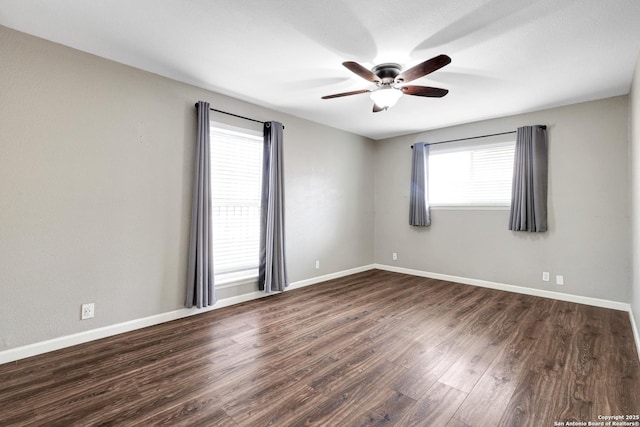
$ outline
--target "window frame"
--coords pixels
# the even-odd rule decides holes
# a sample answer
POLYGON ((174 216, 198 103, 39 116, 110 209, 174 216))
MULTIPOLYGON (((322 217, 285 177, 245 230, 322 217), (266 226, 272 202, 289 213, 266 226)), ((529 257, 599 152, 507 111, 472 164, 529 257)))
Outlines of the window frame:
MULTIPOLYGON (((515 138, 513 134, 487 137, 480 140, 451 142, 444 144, 434 144, 429 147, 429 161, 427 191, 431 194, 432 176, 431 158, 435 155, 458 152, 467 152, 479 148, 512 147, 515 156, 515 138)), ((429 204, 430 208, 436 210, 510 210, 510 195, 508 201, 498 202, 432 202, 430 197, 429 204)), ((512 174, 509 179, 509 195, 511 194, 512 174)))

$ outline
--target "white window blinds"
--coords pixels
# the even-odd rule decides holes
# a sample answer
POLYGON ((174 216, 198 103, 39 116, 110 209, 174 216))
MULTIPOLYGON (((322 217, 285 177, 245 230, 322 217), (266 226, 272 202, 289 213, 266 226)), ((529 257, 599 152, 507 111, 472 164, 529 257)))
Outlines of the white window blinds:
POLYGON ((506 206, 510 205, 515 141, 485 144, 477 143, 445 147, 431 146, 429 161, 429 203, 434 206, 506 206))
POLYGON ((257 276, 260 228, 261 181, 263 138, 259 132, 232 127, 212 122, 211 131, 211 165, 213 245, 214 271, 217 279, 229 279, 242 277, 257 276))

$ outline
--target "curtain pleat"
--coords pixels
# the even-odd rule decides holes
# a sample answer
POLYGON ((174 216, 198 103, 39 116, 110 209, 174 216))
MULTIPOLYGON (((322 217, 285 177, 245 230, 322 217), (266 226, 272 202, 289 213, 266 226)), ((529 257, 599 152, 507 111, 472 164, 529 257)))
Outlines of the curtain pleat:
POLYGON ((262 179, 260 256, 259 265, 259 289, 266 292, 279 291, 284 291, 288 285, 285 246, 284 180, 283 159, 283 126, 280 122, 265 122, 264 129, 263 172, 262 179))
POLYGON ((428 198, 428 167, 429 145, 425 143, 417 143, 413 145, 412 158, 410 200, 409 224, 413 226, 430 226, 431 222, 428 198))
POLYGON ((519 127, 517 130, 512 187, 512 197, 510 210, 509 229, 515 231, 542 232, 547 231, 547 196, 548 174, 547 131, 543 125, 519 127))
POLYGON ((200 101, 197 105, 198 118, 197 123, 196 157, 192 204, 192 213, 188 264, 187 293, 185 306, 190 308, 195 305, 200 308, 214 304, 216 300, 214 284, 211 219, 210 141, 209 103, 200 101))

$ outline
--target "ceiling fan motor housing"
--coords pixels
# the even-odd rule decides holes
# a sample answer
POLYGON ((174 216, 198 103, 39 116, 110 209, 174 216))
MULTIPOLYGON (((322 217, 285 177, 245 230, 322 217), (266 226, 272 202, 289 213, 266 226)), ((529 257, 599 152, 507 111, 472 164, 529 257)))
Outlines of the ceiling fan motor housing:
POLYGON ((391 63, 385 63, 373 67, 371 71, 381 80, 381 85, 388 85, 392 84, 396 81, 396 77, 400 74, 401 70, 401 66, 399 64, 391 63))

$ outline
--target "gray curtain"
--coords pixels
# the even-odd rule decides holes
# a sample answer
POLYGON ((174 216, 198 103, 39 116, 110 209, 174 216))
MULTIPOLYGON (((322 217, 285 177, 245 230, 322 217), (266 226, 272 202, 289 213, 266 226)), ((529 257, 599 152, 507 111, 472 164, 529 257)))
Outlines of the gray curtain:
POLYGON ((212 251, 210 157, 210 127, 209 116, 210 108, 209 103, 200 101, 197 105, 197 112, 198 116, 197 125, 196 158, 192 205, 192 211, 188 268, 186 307, 191 307, 195 305, 200 308, 214 304, 216 300, 214 282, 212 251))
POLYGON ((548 163, 546 126, 537 125, 517 128, 517 133, 512 186, 512 195, 509 224, 509 230, 517 231, 538 232, 547 231, 547 203, 548 163))
POLYGON ((428 198, 428 167, 429 145, 425 143, 418 143, 413 145, 412 160, 410 198, 410 207, 409 224, 413 226, 430 226, 430 212, 428 198))
POLYGON ((284 188, 283 153, 283 126, 280 122, 271 122, 264 123, 264 141, 262 183, 261 217, 260 257, 259 262, 259 289, 266 292, 279 291, 284 291, 288 285, 285 250, 284 188))

